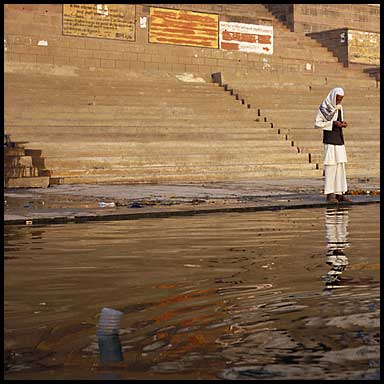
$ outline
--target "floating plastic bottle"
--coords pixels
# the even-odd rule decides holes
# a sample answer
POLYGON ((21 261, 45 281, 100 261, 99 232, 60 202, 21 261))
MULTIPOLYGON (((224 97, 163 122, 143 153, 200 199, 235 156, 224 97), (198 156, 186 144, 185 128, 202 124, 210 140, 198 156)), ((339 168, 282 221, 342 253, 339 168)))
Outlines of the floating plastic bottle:
POLYGON ((96 332, 98 336, 103 335, 118 335, 120 326, 120 321, 123 314, 121 311, 116 310, 109 308, 103 308, 100 315, 99 323, 97 332, 96 332))
POLYGON ((116 204, 113 202, 109 203, 103 202, 99 202, 99 207, 103 208, 106 207, 115 207, 116 204))

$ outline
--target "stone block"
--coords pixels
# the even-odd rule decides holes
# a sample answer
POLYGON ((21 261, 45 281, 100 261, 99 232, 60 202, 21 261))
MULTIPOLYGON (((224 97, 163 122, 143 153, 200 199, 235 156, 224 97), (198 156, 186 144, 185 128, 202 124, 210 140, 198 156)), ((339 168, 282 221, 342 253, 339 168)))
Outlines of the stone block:
POLYGON ((114 60, 100 59, 100 66, 103 68, 114 68, 115 66, 115 62, 114 60))
POLYGON ((96 58, 85 58, 84 61, 85 66, 91 67, 95 67, 97 68, 101 66, 101 62, 100 59, 96 58))
POLYGON ((185 72, 186 68, 185 64, 177 63, 172 63, 172 70, 174 71, 178 71, 185 72))
POLYGON ((121 59, 121 60, 136 61, 138 60, 138 53, 130 52, 122 52, 121 59))
POLYGON ((27 156, 38 157, 42 155, 42 150, 40 149, 26 149, 24 150, 25 156, 27 156))
POLYGON ((60 185, 64 184, 64 178, 60 177, 50 177, 49 180, 49 185, 60 185))
POLYGON ((193 59, 189 56, 186 56, 182 57, 178 57, 178 62, 182 64, 191 64, 192 60, 193 59))
POLYGON ((20 55, 18 53, 6 52, 4 55, 4 60, 10 62, 20 62, 20 55))
POLYGON ((53 56, 37 55, 36 56, 36 62, 39 63, 44 63, 53 64, 54 62, 54 58, 53 56))
POLYGON ((53 57, 54 63, 54 65, 68 65, 70 62, 70 58, 67 56, 55 56, 53 57))
POLYGON ((94 55, 94 51, 89 49, 86 49, 80 48, 78 49, 77 50, 77 56, 80 57, 87 58, 91 58, 95 57, 94 55))
POLYGON ((20 158, 19 156, 18 162, 20 165, 29 167, 33 166, 32 159, 30 156, 21 156, 20 158))
POLYGON ((38 172, 38 176, 41 177, 51 177, 52 175, 52 171, 48 169, 39 169, 38 172))
MULTIPOLYGON (((170 63, 159 63, 159 71, 167 72, 172 70, 172 64, 170 63)), ((188 67, 188 64, 187 65, 188 67)))
POLYGON ((145 70, 154 71, 158 71, 159 69, 159 64, 154 62, 144 62, 144 68, 145 70))
POLYGON ((36 55, 24 53, 20 52, 19 56, 20 58, 20 62, 27 62, 36 63, 36 55))
POLYGON ((153 57, 149 54, 143 53, 139 53, 137 56, 137 60, 143 62, 151 62, 152 58, 153 57))
POLYGON ((116 60, 115 63, 115 67, 116 69, 127 70, 130 68, 130 62, 126 60, 116 60))
POLYGON ((83 58, 72 56, 69 57, 69 62, 71 65, 80 66, 84 66, 85 62, 84 58, 83 58))
POLYGON ((152 54, 151 57, 151 62, 156 63, 165 63, 165 56, 161 55, 152 54))
POLYGON ((24 177, 20 178, 10 178, 6 179, 5 184, 5 188, 47 188, 49 185, 49 177, 24 177))
POLYGON ((45 158, 43 157, 38 156, 34 156, 30 158, 33 166, 38 168, 41 169, 45 168, 45 158))

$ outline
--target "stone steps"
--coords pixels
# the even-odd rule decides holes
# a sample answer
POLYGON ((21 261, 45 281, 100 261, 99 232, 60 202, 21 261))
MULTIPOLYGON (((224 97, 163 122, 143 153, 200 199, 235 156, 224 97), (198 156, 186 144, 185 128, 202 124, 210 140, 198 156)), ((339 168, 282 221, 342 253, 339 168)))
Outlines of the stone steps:
POLYGON ((221 166, 238 165, 246 165, 250 164, 257 165, 290 164, 294 167, 308 163, 308 158, 306 155, 297 153, 277 154, 270 154, 267 159, 263 154, 255 154, 240 155, 235 153, 229 154, 222 153, 217 155, 207 154, 189 154, 177 157, 168 155, 158 156, 126 156, 123 158, 119 156, 91 157, 78 157, 75 159, 69 159, 66 157, 51 157, 47 160, 47 164, 51 170, 55 172, 64 169, 80 169, 84 170, 95 169, 125 169, 131 167, 169 167, 202 166, 210 168, 213 163, 221 166))
POLYGON ((45 158, 41 156, 42 152, 41 150, 26 149, 25 146, 28 142, 24 141, 10 140, 11 134, 5 134, 6 141, 4 143, 3 169, 4 173, 4 188, 21 188, 46 187, 49 185, 50 177, 52 173, 51 170, 47 169, 45 163, 45 158))
POLYGON ((276 153, 283 153, 295 150, 284 140, 277 140, 267 141, 260 145, 260 140, 224 141, 215 140, 214 142, 181 140, 177 141, 162 140, 160 141, 129 141, 111 142, 106 145, 104 142, 83 141, 80 146, 76 139, 72 142, 45 142, 42 140, 35 142, 31 140, 29 144, 31 148, 38 147, 43 150, 47 158, 68 155, 68 157, 79 156, 106 156, 109 154, 115 156, 146 156, 150 153, 152 156, 163 155, 173 155, 177 156, 191 154, 217 154, 221 153, 225 154, 236 153, 261 153, 265 155, 276 153))
MULTIPOLYGON (((333 85, 343 86, 350 98, 344 102, 348 116, 347 153, 356 154, 355 159, 376 159, 379 152, 378 139, 378 113, 379 91, 377 82, 361 71, 345 68, 332 53, 310 38, 290 31, 261 4, 255 4, 239 11, 238 5, 223 4, 235 14, 249 16, 249 12, 272 20, 274 27, 274 55, 245 54, 243 59, 237 62, 237 53, 223 52, 224 82, 230 84, 250 106, 250 110, 211 81, 209 74, 193 74, 206 79, 207 83, 187 83, 176 78, 175 73, 158 72, 152 73, 144 69, 133 72, 122 69, 98 69, 90 72, 85 68, 77 68, 73 77, 31 74, 44 68, 30 67, 26 73, 5 73, 5 126, 21 140, 29 140, 31 148, 42 149, 56 176, 70 183, 95 182, 99 183, 192 182, 287 177, 322 177, 313 160, 323 152, 322 133, 312 128, 318 105, 333 85), (312 148, 313 156, 311 164, 307 152, 297 153, 302 146, 312 148), (375 141, 361 140, 361 121, 365 122, 364 132, 375 141), (369 152, 358 157, 362 144, 369 152), (309 127, 308 133, 292 128, 309 127), (311 70, 304 70, 307 63, 312 65, 311 70), (368 153, 375 150, 375 156, 368 153)), ((358 163, 351 162, 352 170, 358 174, 362 170, 358 163)), ((145 53, 158 54, 150 45, 145 53)), ((172 55, 177 56, 177 47, 169 47, 172 55)), ((377 172, 377 164, 373 162, 372 172, 377 172)))
MULTIPOLYGON (((153 173, 175 174, 180 173, 201 173, 201 165, 187 164, 180 164, 176 163, 175 165, 163 164, 156 165, 152 164, 143 166, 136 166, 132 165, 125 167, 121 166, 117 167, 99 168, 90 168, 86 166, 82 167, 80 164, 74 169, 60 171, 60 177, 65 177, 71 175, 104 175, 108 176, 112 169, 114 175, 119 176, 141 174, 143 175, 153 173)), ((315 164, 305 163, 301 164, 289 163, 237 163, 221 161, 221 163, 213 165, 205 165, 204 168, 209 172, 227 172, 246 171, 251 172, 264 171, 269 171, 277 169, 285 169, 286 171, 305 170, 316 170, 315 164)))
MULTIPOLYGON (((51 93, 56 90, 57 96, 64 95, 87 95, 92 94, 98 96, 103 96, 107 97, 111 96, 130 95, 135 96, 142 95, 153 96, 155 90, 157 97, 160 93, 162 97, 172 96, 176 91, 179 96, 184 95, 188 97, 192 93, 197 93, 202 97, 209 96, 211 92, 219 91, 219 88, 209 83, 198 85, 190 83, 186 84, 182 82, 166 84, 158 86, 155 81, 143 80, 143 84, 138 83, 130 86, 122 85, 119 87, 116 81, 98 85, 94 84, 88 86, 84 85, 78 85, 71 79, 65 81, 72 82, 65 87, 60 86, 60 91, 58 91, 59 84, 54 83, 50 84, 45 78, 38 80, 30 80, 22 75, 19 79, 11 78, 6 72, 4 86, 6 90, 10 88, 22 88, 24 92, 33 94, 37 89, 41 92, 46 91, 51 93), (28 88, 25 87, 25 81, 28 81, 28 88)), ((226 81, 226 77, 231 71, 229 70, 224 72, 224 81, 236 86, 236 80, 240 81, 244 85, 251 80, 251 84, 260 83, 265 84, 267 79, 271 81, 276 80, 278 85, 285 79, 290 82, 300 84, 304 82, 309 82, 313 85, 317 84, 326 85, 324 81, 326 77, 330 81, 344 81, 348 78, 352 78, 354 85, 357 81, 364 85, 368 85, 376 88, 376 81, 368 76, 363 74, 358 77, 356 72, 343 68, 337 71, 331 66, 324 64, 318 64, 314 73, 310 71, 303 73, 298 73, 293 77, 288 73, 264 70, 262 79, 259 75, 260 70, 249 70, 247 74, 238 79, 232 76, 226 81), (320 73, 324 68, 325 74, 320 73)), ((304 65, 306 63, 300 60, 291 63, 299 63, 304 65)), ((267 59, 272 63, 273 59, 267 59)), ((130 80, 126 82, 130 85, 130 80)))
POLYGON ((198 181, 209 181, 230 180, 278 177, 319 177, 321 171, 310 164, 306 164, 299 168, 296 166, 292 169, 283 164, 281 165, 273 165, 269 167, 267 165, 223 166, 219 166, 203 169, 199 166, 193 167, 161 167, 157 168, 151 167, 134 169, 130 168, 122 170, 114 170, 113 173, 109 170, 96 170, 85 174, 80 170, 77 174, 75 169, 70 172, 62 172, 56 177, 63 177, 65 183, 115 183, 119 182, 124 183, 140 183, 144 182, 159 183, 188 180, 189 182, 198 181))
POLYGON ((166 176, 177 176, 180 181, 184 179, 189 181, 191 176, 196 175, 202 175, 206 181, 212 174, 217 180, 219 175, 221 179, 226 179, 225 175, 230 176, 230 180, 237 174, 237 178, 245 177, 246 173, 247 175, 254 178, 263 177, 274 177, 278 175, 305 176, 311 175, 312 176, 318 175, 319 170, 319 166, 315 164, 304 164, 276 163, 271 165, 263 163, 254 163, 238 164, 222 162, 214 166, 205 163, 184 165, 185 164, 179 164, 172 166, 162 163, 158 165, 135 166, 121 167, 95 167, 73 168, 69 169, 61 168, 53 172, 56 178, 64 179, 65 184, 68 182, 68 177, 76 177, 81 184, 87 178, 91 176, 110 180, 116 178, 125 179, 130 176, 138 183, 143 182, 148 177, 155 177, 160 181, 166 176))
MULTIPOLYGON (((298 142, 301 140, 317 140, 322 143, 323 132, 315 133, 317 132, 310 132, 309 128, 306 132, 300 132, 294 130, 288 131, 281 129, 281 135, 287 136, 289 140, 293 140, 298 142)), ((369 138, 373 141, 380 142, 380 136, 381 135, 377 134, 377 130, 371 130, 368 134, 365 132, 360 133, 348 132, 344 131, 344 138, 346 143, 357 141, 364 139, 369 135, 369 138)))
MULTIPOLYGON (((129 113, 138 110, 174 110, 185 111, 197 109, 204 111, 214 110, 218 112, 230 111, 239 114, 244 113, 244 109, 239 109, 237 105, 241 102, 234 103, 235 97, 229 98, 229 92, 224 95, 211 94, 206 100, 200 99, 194 102, 178 98, 174 103, 172 99, 166 99, 161 102, 155 103, 155 99, 150 98, 144 103, 140 103, 138 98, 124 97, 114 101, 114 98, 104 99, 98 97, 94 98, 83 98, 81 103, 74 103, 74 99, 68 99, 68 103, 64 103, 63 101, 46 98, 46 100, 40 99, 33 110, 47 112, 64 113, 68 112, 75 113, 103 112, 108 113, 114 112, 123 113, 129 113)), ((238 86, 232 90, 234 94, 238 93, 240 97, 245 99, 246 103, 253 103, 253 105, 262 102, 270 104, 280 108, 282 103, 285 109, 291 106, 293 97, 295 101, 294 105, 299 105, 311 108, 319 104, 328 93, 330 89, 324 92, 320 91, 312 92, 307 89, 300 92, 290 92, 290 89, 286 89, 283 95, 280 88, 272 89, 263 89, 255 85, 256 92, 262 92, 262 94, 254 94, 255 90, 243 89, 240 91, 238 86)), ((378 108, 380 100, 379 95, 367 94, 360 97, 354 96, 348 94, 352 92, 355 96, 357 92, 347 89, 343 106, 357 107, 363 104, 373 108, 378 108)), ((6 103, 10 105, 5 112, 10 111, 18 111, 17 107, 13 106, 16 102, 25 102, 29 98, 25 96, 16 98, 7 98, 6 103)))
MULTIPOLYGON (((366 151, 368 150, 374 152, 378 152, 380 148, 380 144, 376 141, 369 141, 363 140, 365 141, 354 142, 350 141, 346 143, 346 147, 349 152, 358 153, 362 151, 362 147, 366 151)), ((303 152, 308 153, 318 153, 323 150, 323 146, 322 141, 307 140, 298 140, 294 141, 295 145, 299 147, 303 152)))
POLYGON ((42 177, 11 177, 6 180, 5 187, 10 189, 23 188, 47 188, 50 184, 50 177, 44 176, 40 176, 42 177))
POLYGON ((287 87, 291 88, 295 88, 299 85, 303 90, 309 90, 310 84, 314 91, 316 86, 320 89, 328 89, 328 91, 334 86, 341 86, 351 93, 356 90, 357 91, 363 88, 373 93, 378 91, 375 80, 365 79, 353 79, 353 82, 350 77, 333 75, 327 76, 320 76, 314 77, 309 74, 306 78, 302 78, 294 76, 288 77, 274 78, 268 79, 267 76, 263 82, 263 78, 254 79, 254 76, 248 76, 241 80, 232 79, 232 77, 228 73, 225 77, 225 82, 235 89, 239 88, 244 89, 257 85, 261 88, 283 88, 287 87))
MULTIPOLYGON (((319 133, 315 132, 311 132, 311 129, 304 132, 300 132, 296 131, 291 131, 287 133, 283 132, 281 134, 287 134, 290 139, 298 140, 305 139, 322 139, 322 132, 319 133)), ((367 137, 367 133, 365 130, 362 132, 352 132, 345 129, 344 132, 344 136, 345 142, 355 141, 363 139, 367 137)), ((369 133, 370 140, 375 140, 380 141, 380 135, 377 129, 372 129, 369 133)))
MULTIPOLYGON (((374 162, 378 166, 380 162, 380 154, 375 154, 373 155, 351 150, 346 143, 346 147, 348 163, 351 164, 365 166, 367 160, 369 160, 369 164, 374 162)), ((311 156, 312 162, 322 163, 324 158, 323 148, 321 146, 321 150, 315 152, 311 152, 311 156)))
MULTIPOLYGON (((272 109, 264 107, 261 111, 265 115, 269 117, 273 122, 288 120, 294 121, 313 120, 315 119, 317 112, 317 108, 315 109, 272 109)), ((355 109, 349 110, 344 110, 345 116, 348 116, 348 121, 354 120, 359 122, 366 121, 367 117, 371 121, 380 121, 378 115, 373 114, 377 109, 372 108, 372 109, 362 112, 355 109)))
MULTIPOLYGON (((147 126, 115 126, 107 127, 103 126, 93 127, 88 126, 84 127, 73 126, 49 127, 39 126, 39 130, 46 140, 50 137, 53 139, 60 137, 74 138, 77 140, 83 136, 86 140, 90 136, 97 137, 118 135, 123 138, 133 135, 143 135, 143 137, 147 135, 168 134, 172 135, 181 133, 189 137, 201 134, 206 134, 220 136, 218 135, 238 134, 240 138, 241 135, 248 134, 267 138, 267 136, 274 137, 278 134, 278 130, 274 128, 261 128, 248 123, 248 126, 242 127, 234 125, 225 127, 221 126, 213 127, 212 126, 206 127, 198 126, 194 127, 192 132, 190 131, 191 127, 186 125, 184 129, 178 125, 172 126, 149 127, 147 126)), ((29 127, 21 127, 18 129, 13 128, 13 135, 17 136, 25 135, 32 136, 37 130, 29 127)))
POLYGON ((268 123, 264 126, 254 120, 245 121, 231 120, 225 121, 215 120, 202 119, 200 125, 198 120, 180 119, 175 118, 172 120, 168 119, 162 122, 158 122, 154 119, 149 119, 142 121, 117 120, 110 119, 106 120, 96 119, 92 121, 84 119, 83 120, 77 119, 65 121, 61 120, 35 119, 34 124, 28 124, 29 119, 21 120, 18 125, 7 122, 11 120, 6 116, 5 121, 6 126, 10 128, 14 133, 23 132, 24 127, 26 132, 37 132, 33 129, 40 129, 46 132, 62 130, 61 133, 70 132, 78 128, 83 128, 89 131, 92 127, 96 130, 106 132, 121 131, 125 128, 131 132, 136 131, 140 132, 139 129, 142 128, 148 131, 162 131, 166 132, 167 127, 171 132, 174 127, 179 127, 181 132, 187 132, 195 129, 203 132, 210 127, 212 131, 216 126, 219 131, 236 132, 237 130, 244 129, 252 131, 270 128, 272 123, 268 123))
POLYGON ((289 171, 282 169, 274 169, 270 171, 262 171, 258 170, 257 172, 252 171, 248 172, 243 170, 239 171, 229 172, 225 171, 216 173, 200 169, 200 173, 186 174, 187 173, 169 174, 160 173, 129 176, 124 175, 120 176, 111 175, 95 176, 81 175, 83 176, 67 176, 63 178, 65 184, 142 184, 140 183, 153 184, 190 183, 215 182, 226 181, 226 182, 246 180, 262 179, 295 178, 316 178, 321 177, 321 170, 301 170, 289 171))
MULTIPOLYGON (((200 140, 215 141, 219 135, 221 140, 238 141, 251 140, 255 142, 259 141, 258 145, 272 141, 281 140, 285 139, 274 133, 269 134, 254 132, 210 132, 212 133, 200 132, 195 133, 191 132, 187 133, 178 132, 174 133, 164 132, 156 132, 136 133, 119 133, 118 137, 122 141, 128 141, 137 142, 149 140, 172 140, 177 141, 187 138, 190 140, 200 140)), ((93 135, 90 137, 86 134, 80 134, 71 136, 65 133, 53 135, 47 135, 44 139, 45 142, 56 141, 56 142, 72 140, 73 142, 85 140, 97 142, 102 140, 106 144, 113 142, 117 139, 111 133, 107 132, 106 133, 93 135)))

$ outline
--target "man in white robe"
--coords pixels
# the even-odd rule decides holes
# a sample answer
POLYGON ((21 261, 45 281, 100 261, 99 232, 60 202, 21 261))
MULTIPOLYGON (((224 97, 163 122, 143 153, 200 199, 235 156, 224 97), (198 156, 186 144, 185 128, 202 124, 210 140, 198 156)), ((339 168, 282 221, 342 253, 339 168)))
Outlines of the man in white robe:
POLYGON ((337 203, 342 201, 349 202, 353 202, 342 194, 347 191, 347 185, 345 167, 347 161, 347 157, 344 144, 343 129, 348 126, 344 120, 343 109, 341 103, 344 96, 344 90, 338 87, 332 89, 319 107, 315 122, 314 127, 323 129, 324 157, 324 170, 325 174, 324 193, 329 203, 337 203))

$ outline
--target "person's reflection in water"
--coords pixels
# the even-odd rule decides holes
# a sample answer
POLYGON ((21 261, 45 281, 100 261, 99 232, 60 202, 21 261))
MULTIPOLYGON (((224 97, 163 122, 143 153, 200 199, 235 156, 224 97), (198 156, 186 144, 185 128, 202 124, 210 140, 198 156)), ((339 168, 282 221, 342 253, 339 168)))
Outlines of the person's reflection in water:
POLYGON ((348 209, 338 208, 328 208, 325 213, 325 228, 327 244, 326 263, 331 266, 331 270, 324 276, 322 278, 326 285, 325 289, 341 288, 340 283, 341 274, 349 263, 347 257, 344 252, 345 248, 349 247, 349 244, 347 240, 348 234, 348 209))

